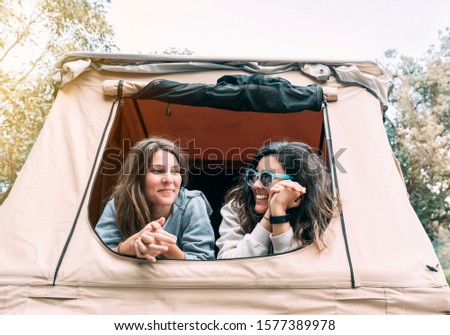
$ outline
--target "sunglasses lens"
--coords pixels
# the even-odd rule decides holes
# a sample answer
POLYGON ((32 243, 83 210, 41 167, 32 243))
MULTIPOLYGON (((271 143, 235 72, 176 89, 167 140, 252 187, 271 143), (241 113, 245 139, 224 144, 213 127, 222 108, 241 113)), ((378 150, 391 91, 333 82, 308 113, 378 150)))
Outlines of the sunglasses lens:
POLYGON ((270 188, 272 184, 273 179, 272 174, 271 174, 267 172, 262 172, 260 178, 261 185, 266 188, 270 188))
POLYGON ((249 186, 253 186, 253 185, 256 181, 257 177, 256 179, 256 174, 255 172, 251 170, 247 170, 246 172, 247 178, 247 183, 249 186))

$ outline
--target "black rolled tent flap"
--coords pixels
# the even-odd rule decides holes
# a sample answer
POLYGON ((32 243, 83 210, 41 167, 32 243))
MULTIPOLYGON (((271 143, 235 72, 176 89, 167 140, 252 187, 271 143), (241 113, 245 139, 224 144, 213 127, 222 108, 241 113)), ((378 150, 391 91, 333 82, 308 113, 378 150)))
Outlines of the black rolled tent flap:
POLYGON ((235 111, 248 111, 278 113, 291 113, 305 110, 320 111, 323 103, 323 92, 321 87, 315 84, 304 86, 295 86, 285 79, 277 77, 258 75, 227 75, 218 79, 216 85, 179 83, 174 81, 158 79, 151 82, 143 89, 131 98, 139 100, 156 100, 176 104, 224 109, 235 111))

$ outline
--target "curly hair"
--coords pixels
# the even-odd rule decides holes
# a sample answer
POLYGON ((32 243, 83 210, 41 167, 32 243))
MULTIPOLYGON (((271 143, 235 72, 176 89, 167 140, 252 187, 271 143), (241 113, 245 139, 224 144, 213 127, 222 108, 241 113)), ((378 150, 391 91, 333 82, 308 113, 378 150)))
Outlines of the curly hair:
MULTIPOLYGON (((289 221, 293 229, 294 237, 302 242, 304 246, 315 243, 321 251, 324 247, 323 234, 328 226, 331 219, 340 209, 339 199, 333 195, 330 178, 320 157, 307 144, 299 142, 273 142, 261 148, 254 157, 248 167, 255 170, 260 160, 265 156, 272 155, 277 159, 284 169, 286 174, 293 176, 295 181, 306 188, 307 192, 303 196, 299 206, 289 210, 290 216, 289 221)), ((247 184, 245 178, 241 176, 237 185, 228 191, 225 197, 225 203, 232 201, 232 205, 239 216, 241 227, 245 233, 250 233, 262 218, 262 214, 255 212, 255 200, 252 190, 247 184)))
POLYGON ((180 171, 182 178, 181 186, 187 185, 188 171, 188 159, 185 153, 171 141, 158 137, 151 137, 137 142, 130 150, 125 161, 123 169, 112 195, 115 201, 116 213, 116 221, 120 232, 124 238, 127 238, 143 229, 147 223, 151 221, 151 215, 148 202, 145 196, 145 177, 148 171, 149 165, 152 161, 153 155, 159 150, 167 151, 175 156, 180 166, 180 171))

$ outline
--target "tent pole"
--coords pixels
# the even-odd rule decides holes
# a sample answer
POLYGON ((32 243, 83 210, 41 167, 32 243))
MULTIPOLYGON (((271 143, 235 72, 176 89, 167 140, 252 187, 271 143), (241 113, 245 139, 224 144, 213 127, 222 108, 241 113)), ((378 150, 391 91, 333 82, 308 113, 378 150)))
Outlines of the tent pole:
MULTIPOLYGON (((326 141, 327 147, 327 159, 330 169, 330 173, 332 181, 332 187, 333 193, 335 197, 339 198, 339 187, 337 175, 336 166, 334 158, 334 153, 332 143, 331 131, 329 119, 328 105, 325 99, 322 105, 323 116, 324 120, 326 141)), ((356 286, 353 268, 347 236, 343 210, 341 208, 340 215, 341 227, 343 234, 350 273, 351 279, 351 284, 352 288, 356 288, 356 286)))

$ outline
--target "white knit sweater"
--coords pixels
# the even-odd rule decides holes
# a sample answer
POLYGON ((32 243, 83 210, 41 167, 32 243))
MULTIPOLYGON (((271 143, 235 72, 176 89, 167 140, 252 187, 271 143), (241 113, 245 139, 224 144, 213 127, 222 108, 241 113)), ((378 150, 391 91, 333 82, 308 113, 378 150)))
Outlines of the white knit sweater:
POLYGON ((259 223, 255 227, 251 233, 244 233, 238 219, 237 214, 233 208, 231 201, 224 205, 221 210, 222 220, 219 230, 220 236, 216 243, 219 249, 217 258, 235 258, 268 255, 273 248, 273 253, 281 253, 296 249, 301 246, 301 242, 292 238, 294 237, 292 227, 284 233, 275 237, 259 223))

